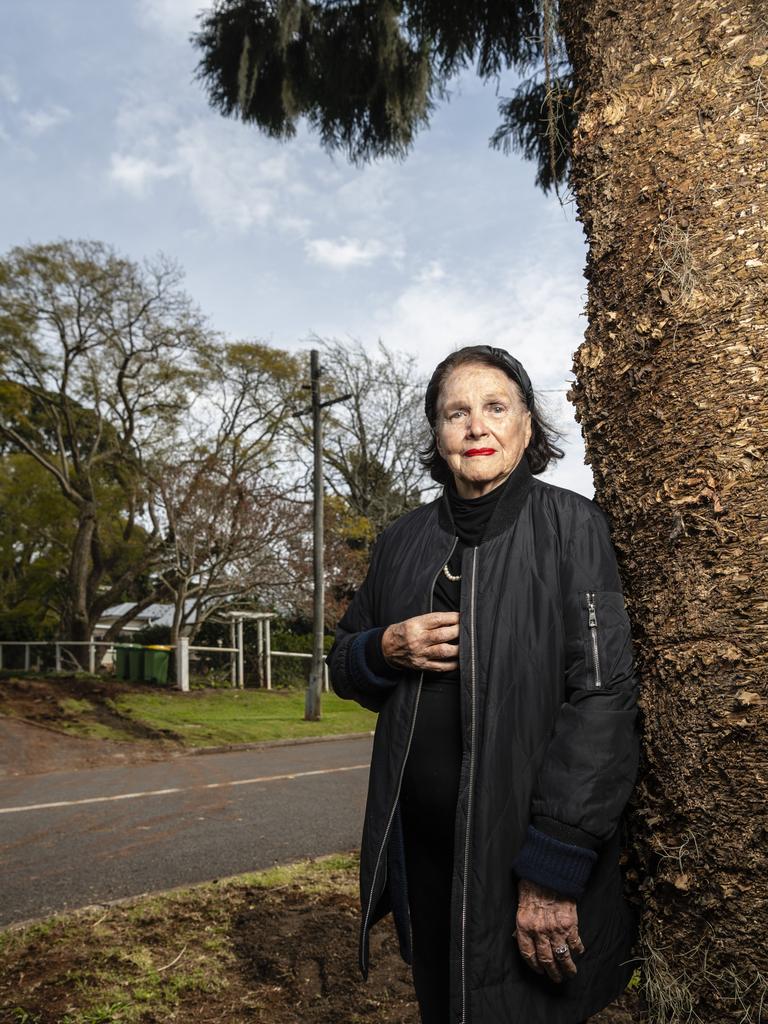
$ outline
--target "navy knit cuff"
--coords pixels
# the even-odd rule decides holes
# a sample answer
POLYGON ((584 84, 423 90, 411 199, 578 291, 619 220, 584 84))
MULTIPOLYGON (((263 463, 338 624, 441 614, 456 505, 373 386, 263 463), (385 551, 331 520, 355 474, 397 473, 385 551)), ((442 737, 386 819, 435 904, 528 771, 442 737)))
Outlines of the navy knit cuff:
POLYGON ((368 630, 365 634, 365 659, 369 670, 376 678, 396 681, 402 675, 401 670, 389 664, 384 657, 382 650, 382 638, 385 631, 383 627, 368 630))
POLYGON ((562 842, 529 826, 525 842, 513 863, 513 868, 518 876, 555 891, 564 896, 576 898, 582 895, 598 854, 592 850, 562 842))
POLYGON ((377 639, 375 635, 379 634, 379 651, 380 649, 380 636, 385 630, 378 628, 360 633, 352 642, 350 649, 350 667, 357 678, 376 688, 390 688, 396 685, 401 675, 384 662, 383 667, 389 670, 387 676, 380 672, 381 666, 374 660, 374 665, 369 664, 368 653, 369 641, 377 639))

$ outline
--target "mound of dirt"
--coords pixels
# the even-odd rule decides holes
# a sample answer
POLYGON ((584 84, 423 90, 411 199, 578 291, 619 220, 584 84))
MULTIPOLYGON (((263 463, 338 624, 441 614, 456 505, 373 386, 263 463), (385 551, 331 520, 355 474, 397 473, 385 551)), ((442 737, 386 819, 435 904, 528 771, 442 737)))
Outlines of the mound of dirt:
POLYGON ((419 1024, 418 1012, 409 970, 400 957, 393 929, 382 924, 372 933, 371 950, 372 967, 368 982, 363 982, 357 966, 357 939, 359 912, 356 900, 350 895, 335 893, 310 896, 297 887, 289 887, 285 891, 267 894, 258 889, 245 890, 243 908, 235 914, 232 924, 233 941, 242 976, 261 1009, 253 1019, 258 1022, 317 1024, 419 1024))
POLYGON ((0 777, 58 770, 66 770, 106 764, 165 759, 184 748, 178 738, 171 730, 157 730, 122 715, 114 703, 115 696, 138 691, 137 687, 116 680, 102 681, 73 675, 48 678, 10 676, 0 679, 0 777), (101 729, 106 734, 102 739, 76 735, 84 722, 101 729))

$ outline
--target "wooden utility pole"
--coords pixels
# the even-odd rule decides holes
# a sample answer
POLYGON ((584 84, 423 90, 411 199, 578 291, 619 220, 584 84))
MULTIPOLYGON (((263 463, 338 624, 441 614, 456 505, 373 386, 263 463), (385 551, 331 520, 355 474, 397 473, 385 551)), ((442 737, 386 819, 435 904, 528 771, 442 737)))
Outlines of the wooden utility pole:
POLYGON ((312 721, 320 719, 324 655, 324 524, 323 507, 324 491, 322 445, 322 425, 320 391, 320 366, 318 349, 310 352, 310 379, 312 411, 314 468, 313 475, 313 573, 314 577, 313 608, 313 646, 311 668, 305 703, 305 720, 312 721))
POLYGON ((310 675, 305 701, 305 721, 315 721, 321 718, 321 697, 324 674, 324 528, 323 507, 324 503, 322 409, 353 397, 349 394, 321 402, 319 350, 310 350, 310 376, 311 406, 295 415, 300 416, 311 411, 313 427, 313 566, 314 583, 313 604, 313 648, 310 675))

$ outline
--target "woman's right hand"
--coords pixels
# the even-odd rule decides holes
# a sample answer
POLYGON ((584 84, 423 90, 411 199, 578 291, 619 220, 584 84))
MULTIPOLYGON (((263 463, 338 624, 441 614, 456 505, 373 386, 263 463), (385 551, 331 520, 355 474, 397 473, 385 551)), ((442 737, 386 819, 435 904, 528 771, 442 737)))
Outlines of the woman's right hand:
POLYGON ((421 671, 447 672, 458 668, 459 612, 433 612, 410 618, 385 628, 381 641, 382 654, 390 665, 421 671))

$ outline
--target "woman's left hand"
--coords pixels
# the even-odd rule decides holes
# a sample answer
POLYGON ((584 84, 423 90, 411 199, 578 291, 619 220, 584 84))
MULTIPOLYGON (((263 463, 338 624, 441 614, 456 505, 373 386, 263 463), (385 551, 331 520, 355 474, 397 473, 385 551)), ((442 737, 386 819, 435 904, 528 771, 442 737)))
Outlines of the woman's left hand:
POLYGON ((516 927, 517 942, 522 956, 531 968, 539 973, 546 973, 551 980, 559 983, 578 972, 572 956, 584 953, 584 947, 579 936, 576 901, 522 878, 519 883, 519 898, 516 927))

